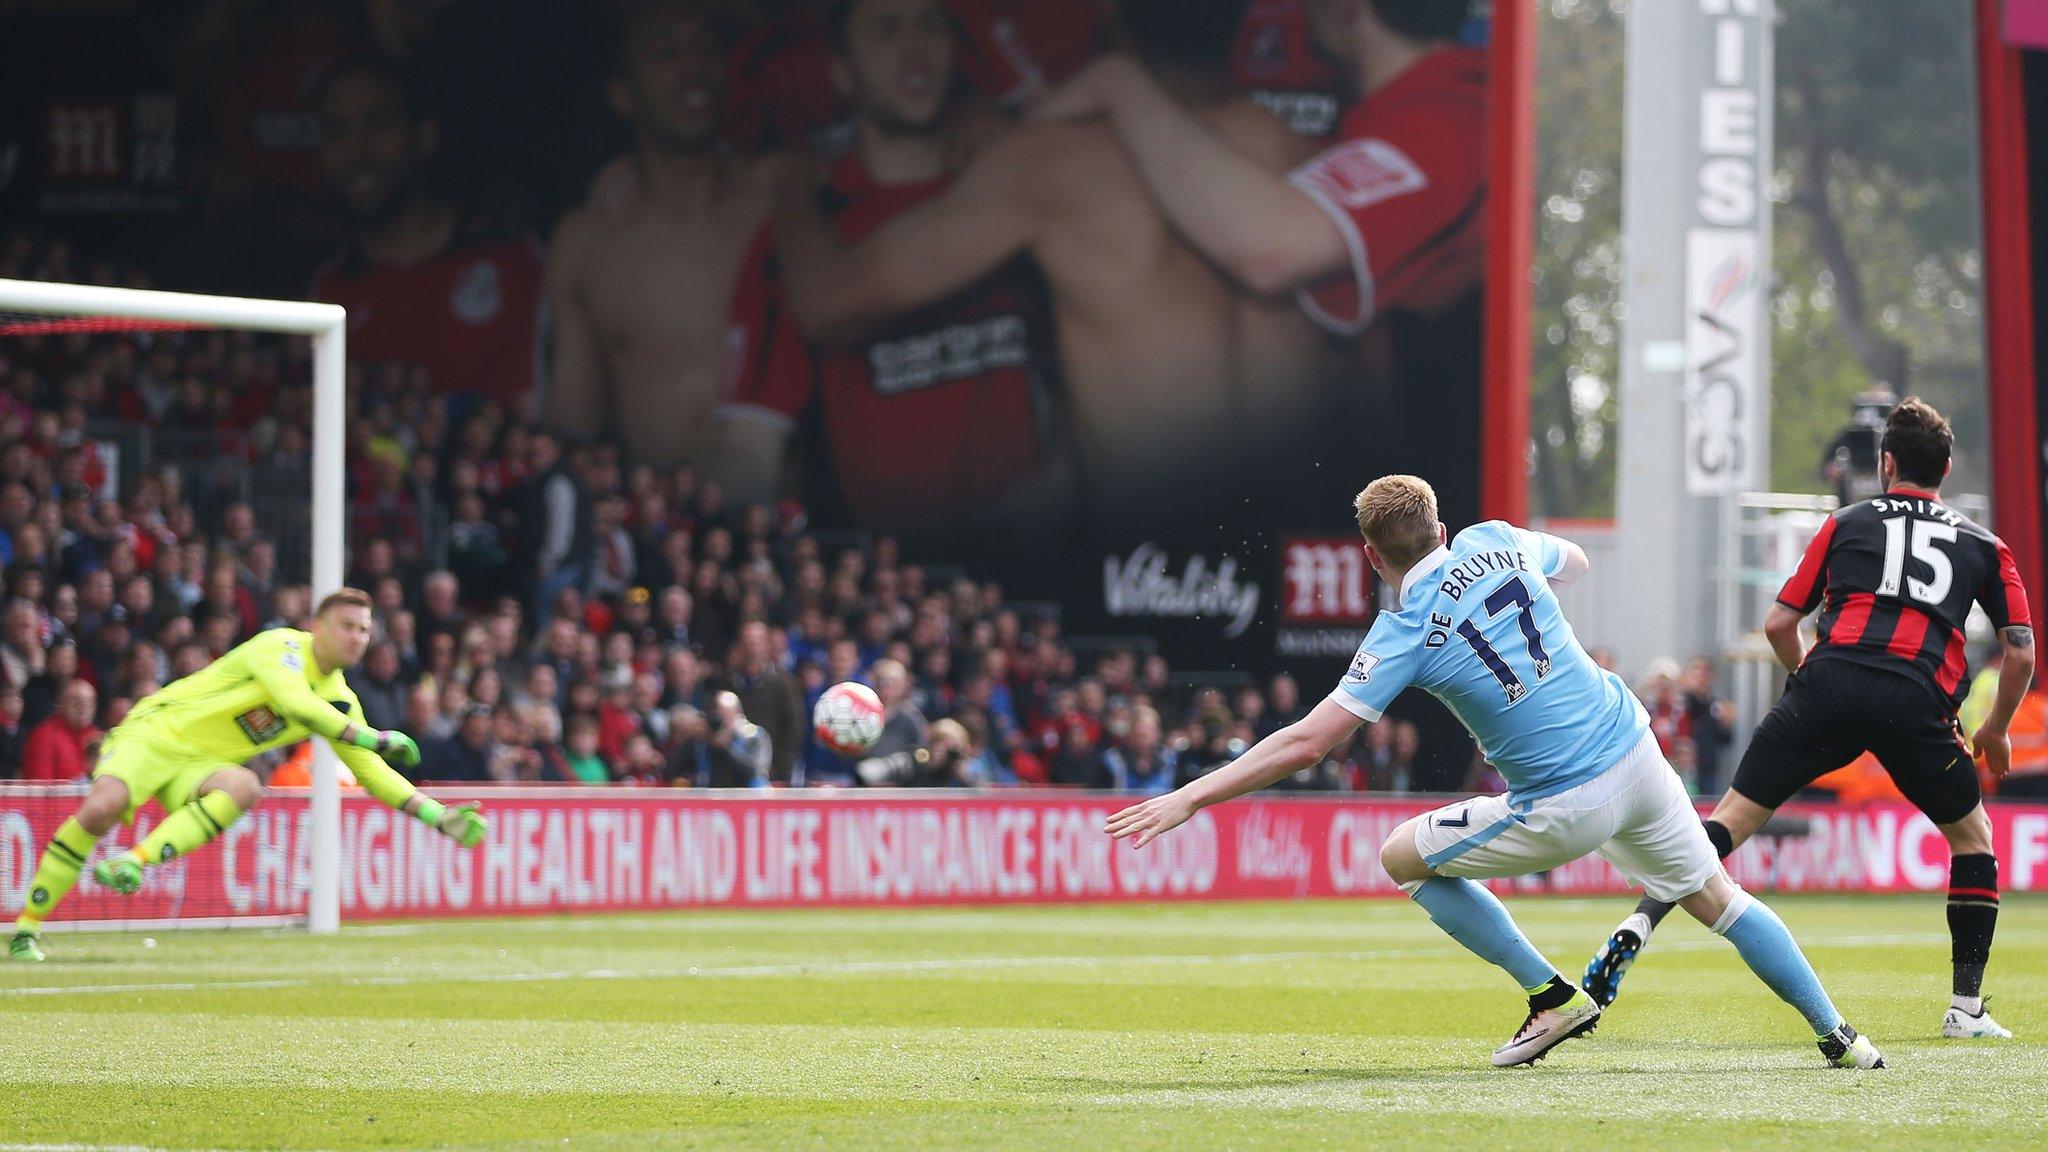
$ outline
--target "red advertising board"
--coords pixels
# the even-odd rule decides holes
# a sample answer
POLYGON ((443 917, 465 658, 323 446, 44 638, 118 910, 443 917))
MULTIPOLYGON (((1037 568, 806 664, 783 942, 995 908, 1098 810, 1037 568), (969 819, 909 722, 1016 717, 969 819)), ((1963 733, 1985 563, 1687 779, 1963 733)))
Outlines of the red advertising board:
MULTIPOLYGON (((1378 847, 1398 823, 1434 805, 1418 801, 1371 798, 1273 798, 1212 808, 1142 851, 1113 844, 1099 829, 1121 798, 1076 793, 723 795, 674 791, 480 790, 493 824, 486 844, 470 853, 359 795, 343 799, 343 919, 688 908, 1380 896, 1396 892, 1378 864, 1378 847)), ((152 873, 142 894, 124 898, 84 881, 54 921, 124 921, 289 916, 303 911, 307 884, 308 807, 302 795, 277 794, 206 850, 152 873)), ((1936 891, 1946 884, 1948 850, 1932 824, 1908 806, 1792 805, 1784 811, 1791 831, 1747 844, 1730 863, 1737 880, 1758 891, 1936 891)), ((77 801, 75 789, 0 789, 0 911, 12 916, 45 840, 77 801)), ((2010 890, 2048 888, 2048 806, 1991 809, 2005 885, 2010 890)), ((1620 893, 1628 886, 1604 860, 1594 856, 1540 876, 1496 882, 1503 892, 1620 893)), ((137 829, 116 832, 101 849, 117 852, 148 826, 147 813, 137 829)))

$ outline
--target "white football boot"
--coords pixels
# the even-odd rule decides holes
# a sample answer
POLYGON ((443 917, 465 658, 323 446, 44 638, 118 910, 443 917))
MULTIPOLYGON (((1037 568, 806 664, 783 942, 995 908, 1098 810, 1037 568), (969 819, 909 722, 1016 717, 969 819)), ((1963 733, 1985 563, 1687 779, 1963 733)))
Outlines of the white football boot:
POLYGON ((1978 1011, 1973 1015, 1964 1008, 1953 1003, 1945 1012, 1942 1025, 1942 1034, 1945 1038, 1958 1039, 2011 1039, 2013 1034, 1988 1015, 1988 997, 1980 1000, 1978 1011))
POLYGON ((1573 998, 1560 1007, 1547 1009, 1531 1009, 1524 1023, 1514 1036, 1494 1052, 1490 1061, 1497 1068, 1532 1064, 1541 1059, 1553 1048, 1565 1041, 1595 1031, 1602 1008, 1583 992, 1575 989, 1573 998))

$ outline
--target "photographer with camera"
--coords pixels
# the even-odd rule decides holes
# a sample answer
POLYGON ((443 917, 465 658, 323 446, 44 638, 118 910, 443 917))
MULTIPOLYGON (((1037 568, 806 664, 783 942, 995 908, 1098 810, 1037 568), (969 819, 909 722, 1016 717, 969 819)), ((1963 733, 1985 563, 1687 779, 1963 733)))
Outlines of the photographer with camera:
POLYGON ((729 690, 715 694, 708 717, 708 730, 703 738, 703 754, 697 782, 700 787, 729 788, 762 788, 768 786, 772 749, 768 734, 745 717, 739 696, 729 690))

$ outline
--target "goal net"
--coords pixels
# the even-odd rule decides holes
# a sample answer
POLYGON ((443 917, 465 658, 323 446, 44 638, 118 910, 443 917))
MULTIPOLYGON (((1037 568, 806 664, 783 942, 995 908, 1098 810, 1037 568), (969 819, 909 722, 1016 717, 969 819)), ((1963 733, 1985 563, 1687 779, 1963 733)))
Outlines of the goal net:
MULTIPOLYGON (((183 369, 183 356, 216 353, 220 335, 253 334, 281 349, 305 337, 311 352, 282 358, 313 391, 309 467, 292 471, 298 492, 264 491, 272 504, 293 509, 304 530, 277 539, 279 569, 303 577, 315 600, 342 585, 345 315, 339 306, 0 279, 0 383, 10 383, 16 368, 49 379, 58 402, 0 410, 46 458, 60 490, 52 497, 70 515, 96 516, 102 500, 122 500, 144 470, 226 482, 194 486, 212 494, 231 486, 277 486, 276 473, 252 478, 250 459, 222 436, 193 435, 190 421, 156 419, 165 409, 106 417, 105 379, 148 377, 159 363, 183 369)), ((148 872, 142 892, 125 897, 96 885, 88 872, 47 923, 49 927, 181 927, 302 923, 315 932, 334 932, 339 921, 341 808, 335 757, 316 739, 305 788, 279 791, 205 850, 148 872)), ((0 781, 0 916, 14 917, 45 845, 87 790, 81 782, 0 781)), ((68 563, 62 548, 72 523, 60 518, 40 565, 15 563, 9 575, 25 585, 6 589, 16 629, 36 629, 38 646, 56 635, 93 562, 68 563), (77 581, 60 608, 57 587, 77 581)), ((133 845, 163 817, 154 802, 102 841, 91 862, 133 845)), ((97 707, 123 707, 120 689, 133 681, 125 669, 118 679, 97 686, 97 707)), ((158 640, 136 632, 119 600, 100 619, 121 619, 130 645, 158 640)), ((173 371, 150 378, 165 392, 198 385, 173 371)), ((112 662, 104 622, 92 656, 112 662)), ((170 398, 167 403, 216 401, 209 395, 170 398)), ((194 535, 205 541, 215 524, 201 521, 194 535)), ((172 548, 186 541, 166 538, 148 547, 172 548)), ((139 551, 131 534, 123 563, 139 551)))

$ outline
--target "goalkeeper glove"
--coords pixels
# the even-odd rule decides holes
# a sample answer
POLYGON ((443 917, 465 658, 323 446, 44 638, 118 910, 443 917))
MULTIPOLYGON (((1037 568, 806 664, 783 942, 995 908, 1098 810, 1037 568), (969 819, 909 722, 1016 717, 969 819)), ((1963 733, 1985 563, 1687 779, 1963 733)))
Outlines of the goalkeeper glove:
POLYGON ((476 802, 465 803, 451 809, 430 798, 422 796, 420 805, 415 814, 417 818, 467 848, 473 848, 485 838, 488 830, 488 821, 480 812, 480 805, 476 802))
POLYGON ((382 731, 358 727, 352 742, 358 746, 372 751, 396 767, 406 769, 417 766, 421 759, 420 749, 414 740, 402 732, 395 730, 382 731))

